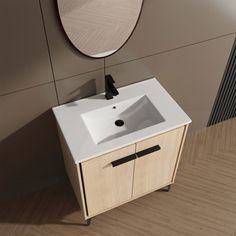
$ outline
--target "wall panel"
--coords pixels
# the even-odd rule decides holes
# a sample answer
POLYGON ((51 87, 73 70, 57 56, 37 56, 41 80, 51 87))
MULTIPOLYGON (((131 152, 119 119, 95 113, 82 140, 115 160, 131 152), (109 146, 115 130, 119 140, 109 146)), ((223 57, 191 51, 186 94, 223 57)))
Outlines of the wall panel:
POLYGON ((52 72, 48 55, 48 51, 42 22, 41 14, 38 1, 34 0, 23 0, 19 1, 13 0, 4 0, 0 2, 0 26, 1 30, 0 45, 0 50, 1 54, 0 61, 0 95, 6 94, 15 91, 46 83, 53 81, 52 72))

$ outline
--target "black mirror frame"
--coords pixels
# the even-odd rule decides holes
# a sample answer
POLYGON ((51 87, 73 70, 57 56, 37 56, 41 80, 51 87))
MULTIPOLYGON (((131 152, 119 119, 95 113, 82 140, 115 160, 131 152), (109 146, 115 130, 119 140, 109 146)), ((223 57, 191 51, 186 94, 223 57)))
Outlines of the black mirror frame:
POLYGON ((143 10, 144 2, 146 0, 142 0, 141 8, 135 25, 132 31, 127 39, 117 50, 110 54, 106 56, 102 57, 97 57, 91 56, 87 54, 86 54, 80 50, 72 43, 67 34, 63 26, 59 12, 59 10, 58 1, 56 0, 55 1, 57 12, 57 16, 58 16, 61 27, 64 33, 64 34, 72 47, 77 51, 84 56, 89 58, 92 59, 102 59, 107 58, 111 56, 117 52, 124 47, 124 46, 129 40, 133 34, 137 26, 141 16, 143 10))

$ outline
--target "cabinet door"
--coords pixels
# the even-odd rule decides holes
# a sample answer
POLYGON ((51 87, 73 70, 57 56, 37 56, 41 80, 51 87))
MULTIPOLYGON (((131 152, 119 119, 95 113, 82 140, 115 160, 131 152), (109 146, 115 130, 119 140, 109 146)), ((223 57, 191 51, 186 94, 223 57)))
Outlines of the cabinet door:
POLYGON ((132 195, 133 173, 134 169, 135 149, 135 144, 101 156, 96 158, 82 163, 82 170, 84 185, 86 202, 87 202, 88 215, 91 216, 101 213, 112 208, 130 200, 132 195))
POLYGON ((136 144, 136 152, 139 157, 135 161, 134 183, 133 192, 133 196, 135 197, 143 195, 147 193, 171 183, 181 143, 182 137, 183 137, 184 127, 182 127, 165 133, 140 142, 136 144))

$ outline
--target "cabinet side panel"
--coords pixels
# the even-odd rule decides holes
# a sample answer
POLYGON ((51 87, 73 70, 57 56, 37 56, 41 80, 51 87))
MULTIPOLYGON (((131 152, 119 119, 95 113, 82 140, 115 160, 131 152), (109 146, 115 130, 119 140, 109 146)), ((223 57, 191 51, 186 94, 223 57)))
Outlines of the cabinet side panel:
POLYGON ((179 151, 178 156, 176 163, 174 172, 172 177, 172 181, 170 182, 174 183, 174 182, 176 175, 180 160, 182 152, 186 137, 189 125, 186 125, 184 131, 182 138, 182 139, 179 151))
POLYGON ((58 131, 61 144, 62 148, 63 155, 66 171, 72 186, 75 194, 85 218, 85 219, 89 218, 87 216, 86 205, 83 192, 81 176, 80 170, 79 166, 75 164, 72 157, 68 147, 60 129, 59 125, 58 127, 58 131))

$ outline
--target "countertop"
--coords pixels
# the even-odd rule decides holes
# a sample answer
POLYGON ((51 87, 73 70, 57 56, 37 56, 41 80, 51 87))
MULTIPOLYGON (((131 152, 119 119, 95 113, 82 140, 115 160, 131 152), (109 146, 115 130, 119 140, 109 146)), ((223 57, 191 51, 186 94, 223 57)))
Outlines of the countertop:
POLYGON ((105 99, 104 93, 55 107, 53 109, 57 122, 61 130, 76 165, 77 164, 115 150, 132 144, 182 126, 191 123, 191 120, 185 112, 180 107, 155 78, 147 80, 124 87, 118 88, 119 95, 110 100, 105 99), (113 106, 118 103, 137 96, 141 96, 145 94, 165 119, 165 121, 160 123, 114 139, 103 143, 97 144, 94 142, 81 116, 83 114, 93 110, 108 106, 113 106))

